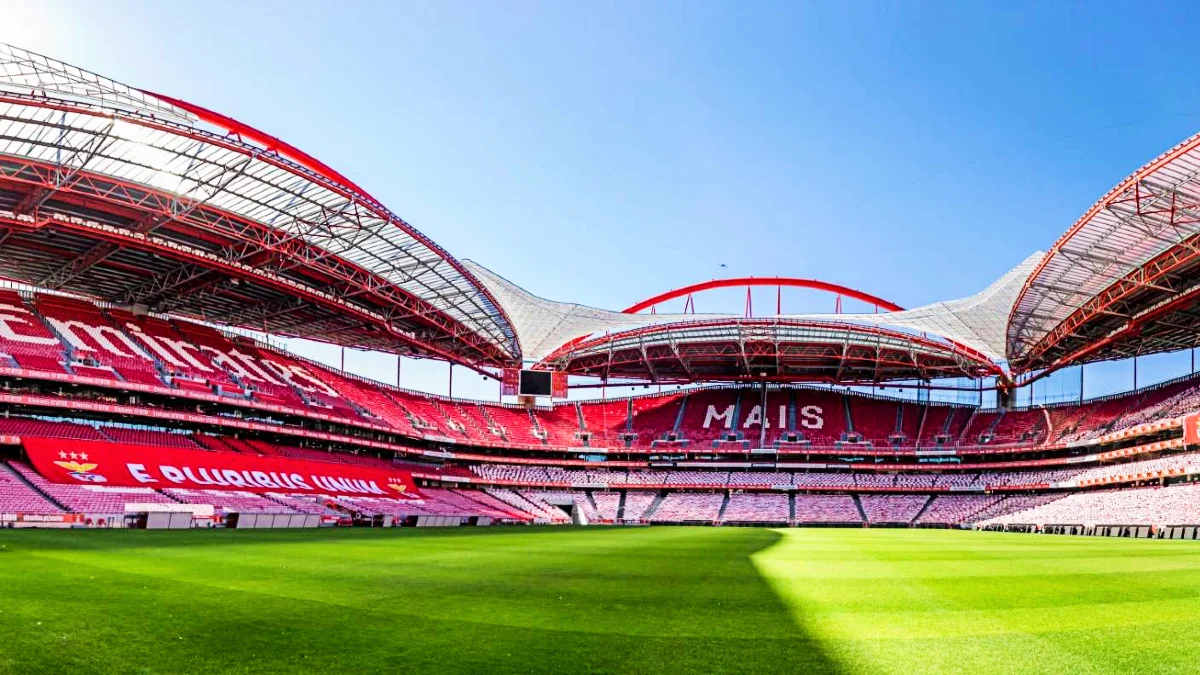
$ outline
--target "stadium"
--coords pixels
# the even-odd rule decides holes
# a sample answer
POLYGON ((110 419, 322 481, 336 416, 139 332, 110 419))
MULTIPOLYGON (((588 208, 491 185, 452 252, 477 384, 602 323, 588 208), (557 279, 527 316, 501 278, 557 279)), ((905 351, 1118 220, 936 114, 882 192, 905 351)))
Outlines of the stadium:
POLYGON ((0 443, 1 671, 22 672, 955 672, 1034 672, 1061 658, 1064 672, 1127 672, 1149 659, 1171 672, 1189 672, 1200 547, 1200 376, 1190 375, 1100 398, 1024 407, 1012 392, 1072 366, 1193 349, 1200 343, 1200 135, 1157 156, 1099 198, 1055 242, 1031 242, 1029 256, 978 293, 912 308, 830 281, 787 277, 725 278, 679 288, 612 310, 534 295, 478 262, 458 259, 333 168, 280 139, 203 106, 133 87, 17 47, 0 46, 0 443), (382 383, 282 350, 270 338, 283 337, 453 364, 498 381, 501 402, 441 396, 382 383), (837 300, 833 313, 753 312, 751 288, 822 292, 837 300), (747 290, 744 313, 697 313, 694 297, 717 288, 747 290), (955 380, 978 388, 980 405, 934 401, 927 393, 955 380), (644 394, 607 397, 604 387, 647 386, 644 394), (889 590, 897 576, 919 580, 906 593, 889 590), (935 598, 952 596, 956 611, 942 613, 935 598), (193 611, 203 629, 179 623, 193 611))

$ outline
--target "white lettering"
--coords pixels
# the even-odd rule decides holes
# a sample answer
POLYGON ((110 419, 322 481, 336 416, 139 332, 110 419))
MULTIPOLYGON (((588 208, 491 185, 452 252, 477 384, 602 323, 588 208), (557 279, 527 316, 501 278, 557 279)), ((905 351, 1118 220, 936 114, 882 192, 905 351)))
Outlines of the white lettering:
POLYGON ((190 352, 194 352, 202 357, 202 353, 197 346, 187 342, 171 339, 173 338, 159 336, 156 339, 160 342, 172 348, 186 361, 195 368, 203 372, 213 372, 211 368, 190 352))
POLYGON ((9 324, 20 325, 35 325, 28 317, 33 317, 27 310, 5 304, 0 304, 0 334, 3 338, 15 342, 42 345, 60 345, 59 340, 55 338, 46 336, 24 335, 15 332, 9 324))
POLYGON ((281 385, 284 383, 274 378, 258 365, 253 360, 249 355, 241 353, 235 349, 229 352, 228 355, 230 361, 238 361, 245 367, 244 371, 246 374, 241 376, 272 384, 281 385))
POLYGON ((77 331, 81 331, 91 338, 105 350, 115 355, 127 358, 134 358, 139 357, 147 360, 151 360, 129 337, 122 332, 110 326, 92 326, 77 320, 62 320, 48 316, 47 321, 56 328, 63 337, 78 351, 96 351, 93 347, 82 340, 77 331), (128 351, 117 346, 110 337, 127 347, 128 351))
POLYGON ((801 413, 802 417, 801 424, 804 428, 818 430, 824 428, 823 410, 820 406, 812 405, 801 407, 801 413))
POLYGON ((162 360, 171 365, 179 366, 183 365, 172 353, 159 344, 153 336, 143 333, 138 325, 131 323, 127 323, 126 326, 128 331, 136 337, 162 360))
POLYGON ((334 398, 339 397, 339 393, 328 385, 322 381, 301 365, 296 364, 285 368, 290 382, 296 386, 307 392, 318 391, 334 398), (303 383, 297 381, 297 377, 313 386, 307 386, 303 383))
POLYGON ((201 345, 200 349, 208 353, 212 356, 214 363, 226 369, 240 379, 252 379, 251 374, 243 367, 220 351, 208 345, 201 345))
POLYGON ((141 483, 154 483, 158 481, 147 472, 143 464, 135 464, 131 463, 127 464, 127 468, 134 479, 141 483))
MULTIPOLYGON (((764 424, 764 419, 761 406, 755 405, 750 411, 743 425, 743 429, 747 429, 754 425, 759 425, 764 424)), ((765 420, 766 428, 770 428, 769 420, 765 420)))
MULTIPOLYGON (((183 467, 183 473, 186 479, 194 483, 205 484, 211 484, 215 481, 210 480, 206 477, 200 477, 199 479, 193 471, 191 467, 183 467)), ((205 473, 205 469, 200 469, 201 476, 205 473)))
POLYGON ((200 468, 199 471, 200 476, 207 482, 223 486, 228 484, 220 475, 220 470, 214 470, 210 476, 208 469, 200 468))
POLYGON ((727 429, 731 429, 734 422, 733 418, 734 408, 733 404, 728 405, 724 412, 718 413, 715 405, 710 404, 706 413, 703 428, 708 429, 714 420, 724 422, 723 426, 727 429))

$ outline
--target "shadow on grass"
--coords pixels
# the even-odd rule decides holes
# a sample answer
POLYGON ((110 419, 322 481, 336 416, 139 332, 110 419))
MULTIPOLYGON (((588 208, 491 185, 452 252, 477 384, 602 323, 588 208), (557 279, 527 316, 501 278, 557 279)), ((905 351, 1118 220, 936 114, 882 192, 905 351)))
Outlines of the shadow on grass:
POLYGON ((760 573, 751 556, 780 542, 780 533, 754 528, 518 529, 463 533, 437 562, 403 563, 407 544, 437 550, 450 532, 276 532, 128 533, 0 533, 0 540, 19 550, 0 558, 0 594, 6 598, 0 617, 0 673, 7 664, 14 672, 297 673, 631 673, 839 673, 838 667, 760 573), (37 555, 37 549, 77 549, 88 541, 98 557, 119 556, 141 559, 140 547, 233 545, 237 542, 326 545, 323 554, 351 541, 388 540, 398 545, 354 553, 373 565, 371 573, 329 565, 320 554, 306 561, 302 549, 291 548, 290 572, 252 586, 238 585, 251 568, 240 567, 238 556, 197 552, 195 567, 171 579, 75 563, 37 555))

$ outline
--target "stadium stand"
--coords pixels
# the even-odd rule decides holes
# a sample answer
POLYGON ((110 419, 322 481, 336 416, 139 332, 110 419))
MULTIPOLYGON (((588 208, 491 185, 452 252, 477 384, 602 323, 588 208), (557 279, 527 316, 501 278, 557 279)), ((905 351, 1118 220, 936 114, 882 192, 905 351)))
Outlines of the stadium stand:
POLYGON ((662 500, 658 507, 648 518, 653 522, 712 522, 716 521, 725 498, 723 494, 705 493, 672 493, 662 500))
POLYGON ((31 418, 0 417, 0 433, 16 436, 27 436, 87 440, 104 440, 108 438, 91 425, 31 418))
POLYGON ((49 482, 30 466, 20 462, 10 462, 11 468, 37 490, 62 506, 70 512, 92 514, 124 514, 127 503, 171 503, 170 498, 152 489, 147 488, 60 484, 49 482))
POLYGON ((29 484, 27 479, 22 479, 22 474, 7 464, 0 461, 0 514, 24 514, 45 515, 62 513, 62 509, 53 503, 42 493, 29 484))
POLYGON ((167 496, 181 503, 211 505, 217 513, 223 514, 234 513, 295 513, 296 511, 280 502, 248 492, 208 490, 194 490, 167 488, 162 491, 167 496))
POLYGON ((794 520, 803 523, 831 523, 860 524, 863 519, 851 495, 822 495, 796 494, 794 501, 794 520))
MULTIPOLYGON (((1173 316, 1175 284, 1142 284, 1127 308, 1130 324, 1116 334, 1086 297, 1046 290, 1074 286, 1098 292, 1185 248, 1170 237, 1145 237, 1137 224, 1106 222, 1111 214, 1090 211, 1051 251, 1033 254, 979 295, 909 310, 838 284, 791 278, 786 285, 836 293, 874 306, 875 314, 847 322, 836 317, 750 316, 749 291, 781 280, 719 280, 669 292, 619 313, 594 308, 563 314, 479 266, 455 260, 344 177, 281 142, 238 132, 219 139, 191 125, 209 114, 24 51, 0 45, 0 84, 12 90, 10 135, 9 158, 34 173, 49 157, 77 153, 64 139, 93 135, 92 119, 111 119, 138 133, 109 134, 96 177, 125 186, 131 175, 156 174, 155 186, 82 197, 72 179, 36 180, 15 170, 0 175, 3 211, 21 234, 0 236, 7 286, 0 291, 0 506, 25 513, 117 511, 129 504, 210 504, 222 512, 447 516, 563 523, 575 512, 599 520, 951 525, 1029 517, 1109 517, 1135 500, 1147 508, 1125 511, 1127 518, 1191 517, 1185 488, 1159 487, 1200 476, 1193 412, 1200 411, 1200 375, 1190 374, 1133 391, 1075 404, 1012 407, 1004 389, 1067 366, 1081 353, 1100 360, 1171 351, 1192 344, 1192 315, 1173 316), (238 462, 293 459, 413 472, 424 499, 246 493, 49 483, 24 462, 36 438, 117 443, 166 452, 192 450, 240 455, 238 462), (531 360, 564 373, 594 377, 601 359, 608 378, 659 385, 659 394, 547 406, 470 401, 399 389, 304 359, 249 335, 302 337, 342 346, 439 359, 507 376, 531 360), (747 316, 712 321, 628 315, 732 281, 747 282, 747 316), (996 377, 998 409, 889 397, 886 387, 904 382, 996 377), (297 237, 289 226, 336 201, 354 205, 360 228, 314 223, 311 236, 297 237), (1085 269, 1070 256, 1109 236, 1139 244, 1111 248, 1105 265, 1085 269), (407 256, 439 271, 396 282, 394 260, 407 256), (750 345, 775 344, 774 363, 760 371, 750 345), (221 206, 192 192, 221 184, 221 206), (241 269, 234 275, 217 253, 236 250, 241 269), (94 115, 45 116, 64 107, 87 107, 94 115), (634 323, 638 346, 615 358, 634 323), (90 77, 86 97, 63 85, 90 77), (549 352, 534 356, 522 347, 545 341, 549 352), (189 147, 188 161, 170 161, 177 147, 189 147), (650 355, 658 348, 674 350, 670 359, 650 355), (771 380, 793 384, 714 384, 771 380)), ((1151 175, 1192 178, 1197 136, 1137 173, 1139 191, 1151 175)), ((1160 212, 1162 231, 1175 232, 1178 209, 1160 212)), ((1172 267, 1179 280, 1197 272, 1193 267, 1172 267)), ((108 479, 71 470, 80 481, 108 479)))
POLYGON ((630 491, 625 494, 623 519, 629 521, 642 521, 647 519, 647 515, 656 505, 660 497, 658 493, 634 491, 630 491))
POLYGON ((938 495, 933 497, 928 506, 914 521, 918 524, 945 524, 950 525, 969 522, 977 514, 1003 500, 1004 496, 992 495, 938 495))
POLYGON ((635 398, 631 401, 631 414, 630 421, 632 432, 637 435, 635 444, 641 447, 651 447, 654 442, 665 438, 676 431, 678 421, 687 395, 668 394, 658 396, 635 398))
POLYGON ((819 448, 863 440, 876 447, 1027 445, 1077 441, 1188 412, 1200 406, 1200 391, 1193 377, 1094 402, 1010 411, 982 410, 939 404, 917 404, 851 392, 837 392, 814 388, 770 389, 764 411, 761 390, 741 388, 719 388, 526 410, 498 404, 455 400, 399 390, 345 375, 243 338, 234 338, 201 324, 97 306, 76 298, 44 294, 24 297, 8 289, 0 293, 0 316, 8 330, 0 332, 0 352, 12 367, 56 377, 75 375, 110 382, 114 388, 133 383, 175 391, 177 396, 218 395, 232 403, 267 403, 389 428, 406 435, 442 435, 484 445, 544 447, 582 447, 586 443, 598 447, 623 447, 630 435, 636 435, 635 447, 644 448, 673 439, 705 447, 719 440, 730 449, 758 444, 760 434, 768 445, 784 442, 789 434, 819 448))
POLYGON ((731 495, 720 520, 726 523, 786 523, 789 519, 790 513, 789 496, 785 494, 764 494, 741 493, 731 495))
POLYGON ((605 522, 616 522, 620 511, 622 494, 614 492, 594 492, 592 496, 597 508, 597 514, 600 519, 605 522))
POLYGON ((586 492, 558 491, 523 491, 521 495, 534 504, 543 504, 549 509, 558 508, 564 504, 572 505, 586 516, 588 522, 593 522, 599 520, 600 516, 595 506, 593 506, 586 492))
POLYGON ((907 524, 913 522, 925 508, 930 498, 924 495, 863 495, 859 498, 868 523, 907 524))
POLYGON ((631 433, 630 420, 630 401, 626 399, 619 400, 592 402, 580 402, 579 407, 585 430, 590 436, 588 446, 593 447, 617 447, 625 445, 624 437, 631 433))
MULTIPOLYGON (((1200 378, 1188 377, 1135 392, 1084 403, 1002 411, 901 401, 854 392, 801 387, 768 389, 765 408, 762 389, 724 387, 531 409, 408 392, 348 375, 200 324, 98 306, 76 298, 0 290, 0 362, 31 377, 86 377, 115 388, 137 383, 184 399, 199 395, 235 406, 263 403, 299 411, 300 419, 331 419, 418 439, 448 437, 463 445, 529 451, 593 447, 644 453, 668 450, 741 454, 761 444, 794 453, 837 446, 839 452, 914 452, 917 448, 953 447, 963 456, 1054 448, 1177 417, 1200 409, 1200 378)), ((480 515, 518 521, 568 522, 569 518, 557 504, 569 502, 591 520, 615 520, 831 523, 961 524, 1052 503, 1062 495, 948 495, 944 490, 1024 489, 1035 490, 1176 478, 1200 473, 1197 452, 1152 453, 1058 467, 993 461, 986 469, 928 466, 898 470, 719 470, 555 465, 552 457, 523 464, 452 462, 442 466, 409 465, 363 453, 352 445, 335 452, 294 440, 162 428, 151 423, 70 420, 8 413, 0 418, 0 435, 91 440, 412 469, 430 476, 474 477, 499 484, 488 492, 468 489, 432 493, 424 502, 337 500, 333 510, 318 500, 299 496, 215 495, 44 485, 30 468, 18 462, 7 473, 26 478, 7 479, 5 503, 32 514, 44 509, 120 512, 125 503, 208 502, 220 511, 300 512, 332 515, 342 510, 403 516, 415 514, 480 515), (583 492, 566 489, 573 485, 666 488, 668 492, 583 492), (737 491, 783 487, 847 494, 761 494, 737 491), (732 495, 679 492, 689 490, 734 490, 732 495)))
POLYGON ((1042 503, 1031 502, 1023 508, 1014 508, 1000 515, 992 515, 980 521, 981 525, 1028 524, 1100 525, 1179 525, 1200 523, 1200 485, 1182 485, 1159 488, 1148 488, 1108 491, 1075 493, 1042 503))

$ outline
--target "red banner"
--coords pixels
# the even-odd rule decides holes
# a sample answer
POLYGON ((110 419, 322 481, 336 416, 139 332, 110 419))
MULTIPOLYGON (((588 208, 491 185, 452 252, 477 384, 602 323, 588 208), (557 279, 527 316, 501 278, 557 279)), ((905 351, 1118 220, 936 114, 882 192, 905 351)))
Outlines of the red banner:
POLYGON ((35 469, 50 482, 60 483, 130 487, 207 489, 240 491, 407 498, 420 498, 409 472, 346 464, 222 452, 213 452, 117 443, 28 437, 22 441, 35 469))
POLYGON ((568 373, 556 371, 552 373, 552 398, 557 399, 564 399, 568 398, 569 394, 568 373))
POLYGON ((1183 436, 1185 445, 1193 445, 1200 444, 1200 413, 1193 413, 1183 418, 1183 436))
POLYGON ((502 396, 514 396, 518 395, 520 375, 520 369, 510 368, 503 369, 501 384, 502 392, 502 396))

